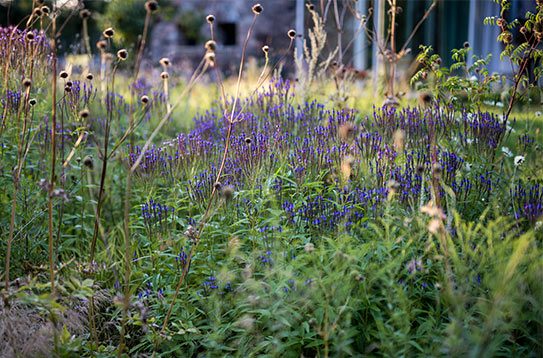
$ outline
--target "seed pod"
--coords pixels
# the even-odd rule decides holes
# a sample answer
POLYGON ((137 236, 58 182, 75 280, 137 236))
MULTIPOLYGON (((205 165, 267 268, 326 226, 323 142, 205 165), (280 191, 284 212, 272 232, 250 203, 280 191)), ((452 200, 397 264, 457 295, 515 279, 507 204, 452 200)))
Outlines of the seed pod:
POLYGON ((96 45, 98 49, 102 51, 106 49, 107 45, 107 42, 104 40, 100 40, 102 41, 98 41, 96 45))
POLYGON ((169 58, 163 57, 165 58, 160 59, 159 63, 163 66, 165 67, 170 66, 171 62, 170 62, 169 58))
POLYGON ((27 88, 31 86, 32 82, 30 79, 26 78, 25 78, 22 82, 23 87, 27 88))
POLYGON ((63 70, 63 72, 62 70, 59 74, 59 77, 63 79, 67 79, 69 75, 68 74, 67 72, 63 70))
POLYGON ((163 80, 168 78, 169 77, 168 72, 165 71, 160 74, 162 75, 160 75, 163 80))
POLYGON ((140 99, 140 102, 145 105, 146 104, 149 102, 149 97, 147 95, 143 95, 140 99))
POLYGON ((158 3, 154 0, 150 0, 145 3, 145 8, 147 12, 152 13, 158 10, 158 3))
POLYGON ((79 16, 83 19, 86 19, 90 17, 91 13, 88 9, 83 9, 79 12, 79 16))
POLYGON ((290 29, 287 34, 290 39, 294 39, 296 36, 296 31, 294 29, 290 29))
POLYGON ((93 75, 92 73, 88 73, 86 76, 86 79, 90 81, 94 80, 93 79, 93 75))
POLYGON ((245 143, 247 144, 251 144, 252 143, 252 139, 248 137, 246 138, 245 139, 245 143))
POLYGON ((232 200, 235 191, 233 186, 231 185, 227 185, 223 188, 222 193, 223 197, 224 197, 226 202, 228 202, 232 200))
POLYGON ((106 28, 103 32, 103 34, 106 38, 110 38, 114 36, 115 32, 113 28, 111 27, 106 28))
POLYGON ((252 12, 253 10, 254 14, 258 15, 263 11, 263 7, 258 3, 256 4, 252 7, 252 12))
POLYGON ((128 55, 128 53, 126 49, 122 49, 117 52, 117 56, 119 60, 124 61, 127 59, 128 55))
POLYGON ((216 49, 216 42, 212 40, 210 40, 205 43, 205 49, 209 51, 213 51, 213 53, 216 49))
POLYGON ((212 24, 215 20, 215 16, 211 14, 210 14, 206 17, 206 21, 210 24, 212 24))
POLYGON ((65 92, 70 93, 71 93, 72 89, 72 87, 67 85, 65 85, 64 88, 65 92))
POLYGON ((463 45, 465 49, 469 48, 470 47, 469 42, 465 41, 463 45))
POLYGON ((36 99, 32 99, 34 98, 30 99, 29 100, 28 102, 30 106, 34 106, 37 102, 36 99))

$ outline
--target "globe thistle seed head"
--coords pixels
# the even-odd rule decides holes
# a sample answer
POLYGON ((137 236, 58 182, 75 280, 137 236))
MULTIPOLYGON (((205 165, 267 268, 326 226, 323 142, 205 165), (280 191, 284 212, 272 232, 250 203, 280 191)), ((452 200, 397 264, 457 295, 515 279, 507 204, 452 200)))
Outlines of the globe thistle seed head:
POLYGON ((71 87, 73 87, 73 83, 71 81, 67 81, 66 84, 66 86, 71 87))
POLYGON ((463 47, 466 49, 468 49, 470 46, 469 42, 465 41, 467 42, 464 42, 463 47))
POLYGON ((252 143, 252 139, 250 137, 246 137, 248 138, 245 138, 245 143, 248 144, 248 145, 252 143))
POLYGON ((215 16, 211 14, 210 14, 206 17, 206 21, 210 24, 212 24, 215 20, 215 16))

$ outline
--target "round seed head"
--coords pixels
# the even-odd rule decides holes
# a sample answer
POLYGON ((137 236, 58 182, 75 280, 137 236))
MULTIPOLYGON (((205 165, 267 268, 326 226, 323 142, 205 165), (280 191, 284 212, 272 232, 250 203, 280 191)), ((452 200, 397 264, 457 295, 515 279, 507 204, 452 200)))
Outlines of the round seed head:
POLYGON ((154 0, 150 0, 145 3, 145 7, 146 11, 150 13, 154 12, 158 10, 158 3, 154 0))
POLYGON ((169 58, 163 57, 165 58, 160 59, 159 63, 163 66, 165 67, 170 66, 171 62, 170 62, 169 58))
POLYGON ((107 42, 104 40, 100 40, 102 41, 98 41, 96 45, 98 49, 102 51, 106 49, 107 45, 107 42))
POLYGON ((268 54, 270 49, 268 45, 264 45, 262 48, 262 51, 267 54, 267 52, 268 54))
POLYGON ((161 76, 162 79, 167 79, 169 77, 168 72, 164 71, 165 72, 162 72, 160 76, 161 76))
POLYGON ((40 9, 42 8, 37 8, 35 9, 34 10, 34 15, 37 17, 41 17, 43 14, 42 10, 40 9))
POLYGON ((465 49, 469 48, 470 44, 469 46, 469 42, 466 41, 466 43, 465 41, 463 45, 465 49))
POLYGON ((50 14, 50 10, 48 6, 42 6, 41 8, 41 12, 42 11, 45 16, 46 14, 46 16, 50 14))
POLYGON ((30 41, 33 41, 35 38, 35 34, 32 32, 28 32, 26 35, 26 39, 30 41))
POLYGON ((252 143, 252 139, 250 137, 246 137, 248 138, 245 138, 245 143, 247 144, 251 144, 252 143))
POLYGON ((128 55, 128 53, 126 49, 122 49, 117 52, 117 56, 119 60, 124 61, 127 59, 128 55))
POLYGON ((442 167, 439 163, 436 163, 432 166, 432 170, 433 176, 439 178, 441 175, 442 171, 442 167))
POLYGON ((31 100, 30 98, 28 102, 30 106, 34 106, 37 102, 36 99, 32 98, 31 100))
POLYGON ((82 19, 86 19, 90 17, 91 13, 88 9, 82 9, 81 11, 80 9, 79 15, 82 19))
POLYGON ((294 29, 290 29, 287 34, 288 34, 288 36, 290 39, 294 39, 296 36, 296 31, 294 29))
POLYGON ((253 10, 254 14, 258 15, 263 11, 263 7, 258 3, 256 4, 252 7, 252 12, 253 10))
POLYGON ((425 106, 427 106, 431 103, 433 99, 431 94, 427 92, 423 92, 425 93, 421 93, 420 98, 421 103, 425 106))
POLYGON ((86 79, 90 81, 94 80, 93 79, 93 75, 92 73, 88 73, 86 76, 86 79))
POLYGON ((206 17, 206 21, 210 24, 212 24, 215 20, 215 16, 211 14, 210 14, 206 17))
POLYGON ((417 164, 416 170, 416 174, 420 176, 424 173, 424 165, 419 164, 418 166, 417 164))
POLYGON ((314 11, 314 5, 312 4, 308 4, 306 5, 309 11, 314 11))
POLYGON ((83 165, 88 168, 91 169, 95 168, 94 167, 94 161, 92 156, 90 154, 83 159, 83 165))
POLYGON ((64 88, 65 92, 70 93, 72 91, 72 87, 67 85, 66 84, 64 88))
POLYGON ((220 191, 222 187, 222 184, 220 182, 216 182, 214 185, 215 190, 220 191))
POLYGON ((143 95, 140 99, 140 102, 145 105, 146 104, 149 102, 149 97, 147 95, 143 95))
POLYGON ((69 75, 68 74, 67 72, 63 70, 63 72, 62 70, 59 74, 59 77, 63 79, 67 79, 69 75))
POLYGON ((31 86, 32 83, 30 79, 26 78, 22 81, 23 87, 27 88, 31 86))
POLYGON ((103 34, 106 38, 110 38, 114 36, 115 32, 113 28, 111 27, 106 28, 103 32, 103 34))
POLYGON ((206 50, 211 51, 215 51, 216 49, 216 42, 212 40, 210 40, 206 42, 205 45, 206 50))
POLYGON ((88 109, 84 109, 80 111, 80 117, 83 118, 87 118, 89 115, 89 111, 88 109))
POLYGON ((222 193, 222 194, 226 201, 228 202, 232 200, 235 191, 233 186, 231 185, 227 185, 223 188, 222 193))
POLYGON ((71 87, 73 86, 73 83, 71 81, 67 81, 66 84, 66 86, 71 87))

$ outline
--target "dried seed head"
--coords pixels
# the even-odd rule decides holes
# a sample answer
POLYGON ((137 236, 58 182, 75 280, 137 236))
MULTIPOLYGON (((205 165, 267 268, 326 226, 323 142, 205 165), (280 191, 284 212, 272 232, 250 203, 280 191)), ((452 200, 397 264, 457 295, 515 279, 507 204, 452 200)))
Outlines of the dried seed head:
POLYGON ((304 251, 307 253, 312 253, 314 250, 314 244, 310 242, 309 242, 304 245, 304 251))
POLYGON ((107 45, 107 42, 105 40, 101 40, 99 41, 98 41, 96 45, 98 49, 102 51, 106 49, 107 45))
POLYGON ((64 88, 65 92, 70 93, 72 91, 72 87, 67 85, 65 85, 64 88))
POLYGON ((222 187, 222 184, 221 183, 217 181, 214 185, 215 190, 220 191, 222 187))
POLYGON ((290 39, 294 39, 296 36, 296 31, 294 29, 290 29, 287 34, 290 39))
POLYGON ((213 53, 216 49, 216 42, 212 40, 210 40, 205 43, 205 49, 209 51, 213 51, 213 53))
POLYGON ((48 6, 42 6, 41 8, 41 12, 42 11, 45 16, 46 14, 46 16, 50 14, 50 10, 48 6))
POLYGON ((82 9, 81 11, 80 9, 79 15, 82 19, 86 19, 90 17, 91 13, 88 9, 82 9))
POLYGON ((469 48, 470 47, 469 42, 465 41, 463 45, 465 49, 469 48))
POLYGON ((145 7, 146 11, 150 13, 154 12, 158 10, 158 3, 154 0, 150 0, 145 3, 145 7))
POLYGON ((25 78, 22 82, 23 87, 27 88, 31 86, 32 82, 30 79, 26 78, 25 78))
POLYGON ((147 95, 143 95, 140 99, 140 102, 143 104, 147 104, 149 101, 149 97, 147 95))
POLYGON ((262 51, 267 54, 267 52, 268 54, 270 49, 268 45, 264 45, 262 48, 262 51))
POLYGON ((122 49, 117 52, 117 56, 119 60, 124 61, 127 59, 128 55, 128 53, 126 49, 122 49))
POLYGON ((63 79, 67 79, 69 75, 68 74, 67 72, 63 70, 63 72, 62 70, 59 74, 59 77, 63 79))
POLYGON ((397 193, 398 193, 399 189, 400 189, 400 185, 397 181, 393 180, 391 180, 387 182, 387 187, 389 191, 389 193, 393 195, 397 193))
POLYGON ((419 164, 418 166, 417 164, 416 170, 416 174, 420 176, 424 173, 424 165, 419 164))
POLYGON ((72 87, 73 85, 73 83, 71 81, 67 81, 66 84, 67 86, 72 87))
POLYGON ((89 111, 88 109, 84 109, 80 111, 80 117, 83 118, 87 118, 89 115, 89 111))
POLYGON ((245 138, 245 143, 247 144, 251 144, 252 143, 252 139, 250 137, 246 137, 248 138, 245 138))
POLYGON ((43 15, 43 11, 42 13, 41 8, 37 8, 35 9, 34 10, 34 15, 37 17, 41 17, 43 15))
POLYGON ((168 78, 169 77, 168 72, 165 71, 160 74, 162 75, 160 75, 163 80, 168 78))
POLYGON ((212 24, 215 20, 215 16, 211 14, 210 14, 206 17, 206 21, 210 24, 212 24))
POLYGON ((111 27, 106 28, 103 32, 103 34, 106 38, 110 38, 114 36, 115 32, 113 28, 111 27))
POLYGON ((26 39, 30 41, 33 41, 35 38, 35 34, 32 32, 28 32, 26 35, 26 39))
POLYGON ((83 160, 83 165, 88 168, 92 170, 94 167, 94 160, 92 156, 91 155, 87 155, 83 160))
POLYGON ((312 4, 306 4, 308 10, 310 11, 314 11, 314 5, 312 4))
POLYGON ((258 3, 256 4, 252 7, 252 12, 253 10, 254 14, 258 15, 263 11, 263 7, 258 3))
POLYGON ((165 67, 170 66, 171 62, 170 62, 169 58, 165 57, 161 59, 160 59, 159 63, 163 66, 165 67))
POLYGON ((28 103, 31 107, 32 106, 36 105, 37 102, 36 99, 32 98, 33 99, 29 99, 28 103))
POLYGON ((222 193, 222 194, 226 201, 228 202, 232 200, 234 195, 235 191, 234 187, 231 185, 227 185, 223 188, 222 193))
POLYGON ((93 79, 93 75, 92 73, 88 73, 86 76, 86 79, 90 81, 94 80, 93 79))

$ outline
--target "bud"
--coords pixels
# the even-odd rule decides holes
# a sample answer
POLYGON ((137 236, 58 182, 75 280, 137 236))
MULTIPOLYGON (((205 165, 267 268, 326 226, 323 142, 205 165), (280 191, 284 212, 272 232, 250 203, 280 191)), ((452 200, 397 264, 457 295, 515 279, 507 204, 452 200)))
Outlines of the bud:
POLYGON ((314 250, 314 244, 310 242, 309 242, 304 245, 304 251, 307 253, 312 253, 314 250))

